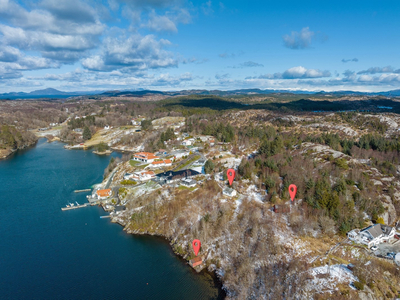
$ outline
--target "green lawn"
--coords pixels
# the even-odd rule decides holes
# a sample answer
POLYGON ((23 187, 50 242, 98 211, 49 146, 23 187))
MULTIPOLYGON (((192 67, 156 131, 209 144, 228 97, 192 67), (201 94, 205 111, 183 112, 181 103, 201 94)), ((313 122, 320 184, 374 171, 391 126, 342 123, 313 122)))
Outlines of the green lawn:
POLYGON ((132 160, 129 161, 129 162, 132 167, 134 167, 140 164, 140 162, 132 160))
POLYGON ((185 163, 179 167, 180 168, 174 171, 176 171, 181 170, 187 166, 191 164, 200 158, 202 157, 200 155, 196 155, 195 157, 185 163))
POLYGON ((193 187, 189 188, 185 186, 180 185, 178 188, 178 190, 188 190, 192 191, 196 189, 196 187, 193 187))

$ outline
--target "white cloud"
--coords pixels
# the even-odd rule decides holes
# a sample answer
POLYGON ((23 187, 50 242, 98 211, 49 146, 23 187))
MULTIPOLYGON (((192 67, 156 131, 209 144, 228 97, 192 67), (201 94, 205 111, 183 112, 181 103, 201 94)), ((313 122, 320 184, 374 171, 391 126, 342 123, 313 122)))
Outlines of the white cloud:
POLYGON ((247 77, 247 79, 296 79, 313 78, 317 78, 330 77, 331 73, 327 70, 322 71, 317 69, 305 69, 307 68, 301 66, 297 66, 289 69, 281 73, 268 74, 260 75, 256 77, 247 77))
POLYGON ((133 34, 127 38, 123 36, 119 37, 108 37, 103 42, 102 51, 100 55, 92 56, 83 60, 82 65, 89 70, 106 71, 128 68, 131 70, 140 70, 161 68, 177 66, 178 62, 172 53, 164 49, 164 47, 170 45, 169 41, 164 39, 156 40, 153 35, 142 36, 138 34, 133 34))
POLYGON ((201 7, 204 14, 206 15, 210 15, 214 13, 214 11, 212 7, 212 1, 210 0, 208 1, 204 3, 203 3, 201 7))
POLYGON ((309 27, 304 27, 300 32, 292 31, 290 35, 284 35, 283 38, 284 44, 287 48, 294 49, 302 49, 310 47, 313 38, 315 34, 314 32, 309 30, 309 27))
POLYGON ((385 66, 387 67, 372 67, 366 70, 359 71, 357 74, 369 74, 386 73, 400 73, 400 69, 394 70, 393 67, 389 66, 385 66))
POLYGON ((161 16, 154 14, 153 13, 145 26, 146 27, 153 31, 161 32, 165 31, 166 32, 176 32, 178 31, 176 26, 174 22, 166 16, 161 16))

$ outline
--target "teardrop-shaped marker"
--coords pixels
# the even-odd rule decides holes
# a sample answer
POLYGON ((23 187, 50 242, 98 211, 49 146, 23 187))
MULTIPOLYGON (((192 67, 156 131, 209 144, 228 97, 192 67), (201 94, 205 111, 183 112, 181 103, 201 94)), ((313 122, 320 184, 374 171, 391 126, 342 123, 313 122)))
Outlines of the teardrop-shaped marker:
POLYGON ((233 169, 229 169, 227 170, 227 174, 228 180, 230 185, 232 185, 233 181, 235 177, 235 170, 233 169))
POLYGON ((290 184, 289 187, 289 194, 292 201, 294 201, 295 195, 296 197, 297 190, 297 186, 294 184, 290 184))
POLYGON ((201 246, 201 244, 200 240, 196 239, 194 239, 192 243, 193 249, 196 256, 197 256, 201 246))

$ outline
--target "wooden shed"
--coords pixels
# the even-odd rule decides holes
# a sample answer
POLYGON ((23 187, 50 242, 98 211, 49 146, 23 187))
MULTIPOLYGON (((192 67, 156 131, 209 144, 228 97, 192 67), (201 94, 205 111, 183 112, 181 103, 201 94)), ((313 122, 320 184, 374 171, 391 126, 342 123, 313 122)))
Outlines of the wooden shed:
POLYGON ((191 261, 190 259, 190 265, 193 267, 195 267, 201 264, 202 264, 202 258, 199 256, 194 257, 191 261))

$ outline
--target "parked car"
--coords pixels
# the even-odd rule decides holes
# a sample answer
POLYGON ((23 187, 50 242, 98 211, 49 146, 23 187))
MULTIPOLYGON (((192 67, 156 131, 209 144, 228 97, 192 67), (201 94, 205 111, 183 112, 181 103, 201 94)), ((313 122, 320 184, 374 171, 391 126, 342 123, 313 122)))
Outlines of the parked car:
POLYGON ((373 252, 374 251, 378 250, 378 247, 377 246, 373 246, 370 248, 373 252))
POLYGON ((394 259, 394 258, 396 254, 397 253, 391 252, 389 253, 387 253, 387 257, 390 259, 394 259))

